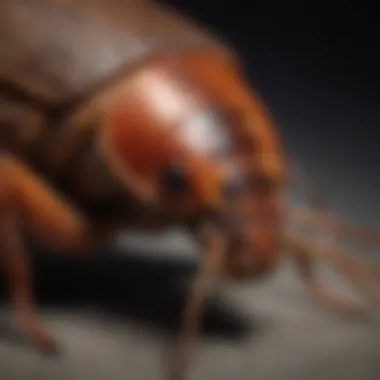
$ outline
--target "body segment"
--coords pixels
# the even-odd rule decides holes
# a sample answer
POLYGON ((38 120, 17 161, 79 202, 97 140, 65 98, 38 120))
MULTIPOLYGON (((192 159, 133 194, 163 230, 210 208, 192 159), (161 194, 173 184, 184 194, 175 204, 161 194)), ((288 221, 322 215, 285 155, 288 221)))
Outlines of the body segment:
MULTIPOLYGON (((106 242, 122 229, 131 227, 146 230, 167 228, 174 225, 189 228, 204 246, 206 262, 195 281, 185 312, 180 351, 172 375, 183 374, 203 301, 221 277, 246 278, 269 272, 275 268, 285 241, 293 250, 302 276, 316 296, 340 311, 347 311, 347 307, 311 280, 312 247, 286 238, 283 227, 286 209, 283 192, 287 177, 287 164, 284 150, 268 112, 258 96, 247 84, 236 55, 229 47, 178 14, 146 1, 60 0, 3 0, 0 29, 0 215, 1 253, 12 283, 14 306, 25 330, 44 350, 55 348, 54 341, 34 313, 26 254, 20 237, 25 230, 55 250, 74 255, 89 253, 94 245, 106 242)), ((355 272, 352 265, 344 269, 357 280, 363 273, 355 272)), ((375 294, 370 293, 374 303, 379 302, 375 294)), ((362 280, 364 292, 369 289, 362 280)))

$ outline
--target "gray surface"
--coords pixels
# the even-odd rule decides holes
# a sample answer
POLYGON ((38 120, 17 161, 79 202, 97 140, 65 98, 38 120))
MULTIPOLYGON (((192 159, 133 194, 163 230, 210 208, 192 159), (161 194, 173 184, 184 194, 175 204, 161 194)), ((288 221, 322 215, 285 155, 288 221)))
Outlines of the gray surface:
MULTIPOLYGON (((226 340, 214 340, 203 338, 198 358, 187 379, 285 380, 289 379, 322 380, 379 380, 380 368, 380 322, 374 317, 371 323, 348 322, 343 321, 321 308, 308 297, 297 279, 286 263, 277 274, 260 283, 241 286, 226 284, 223 292, 234 298, 242 310, 253 318, 259 317, 265 327, 262 333, 246 342, 236 343, 226 340)), ((172 343, 167 336, 138 326, 130 321, 113 320, 111 316, 92 311, 66 311, 56 312, 45 309, 42 314, 65 347, 66 355, 57 362, 44 359, 30 350, 0 339, 0 380, 7 380, 70 380, 107 380, 138 379, 145 380, 164 379, 165 361, 172 343)), ((349 289, 331 273, 324 272, 325 279, 341 293, 352 297, 349 289)), ((8 316, 4 311, 0 316, 8 316)))

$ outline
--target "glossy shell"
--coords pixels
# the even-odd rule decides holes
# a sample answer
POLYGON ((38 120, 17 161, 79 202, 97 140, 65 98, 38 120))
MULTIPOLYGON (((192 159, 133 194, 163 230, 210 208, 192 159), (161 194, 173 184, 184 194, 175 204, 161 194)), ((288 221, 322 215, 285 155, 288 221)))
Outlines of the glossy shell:
POLYGON ((109 80, 121 71, 131 70, 137 65, 158 55, 176 54, 187 49, 224 49, 214 37, 199 29, 193 22, 189 22, 178 14, 145 1, 53 0, 2 0, 0 18, 0 74, 1 82, 11 83, 37 99, 54 105, 66 102, 89 91, 109 80))
MULTIPOLYGON (((92 154, 88 150, 92 131, 99 127, 107 133, 107 128, 97 115, 97 99, 108 92, 104 90, 128 82, 127 96, 123 101, 124 107, 129 115, 125 116, 126 125, 132 126, 134 112, 138 112, 141 117, 140 135, 157 133, 159 121, 149 102, 135 103, 151 91, 150 83, 142 85, 145 74, 163 72, 168 82, 191 83, 190 89, 198 88, 215 107, 229 115, 231 131, 237 137, 232 150, 243 151, 252 175, 264 175, 276 184, 282 182, 284 171, 284 161, 275 129, 260 99, 252 92, 240 70, 234 51, 216 37, 198 26, 194 20, 189 21, 177 13, 148 1, 64 0, 3 0, 0 18, 0 99, 1 117, 0 143, 20 156, 27 151, 29 165, 34 166, 37 158, 42 163, 37 170, 47 175, 61 191, 66 182, 74 185, 74 177, 83 177, 89 170, 78 172, 92 154), (81 104, 88 108, 91 116, 81 117, 81 104), (88 105, 95 98, 95 106, 88 105)), ((211 199, 217 191, 218 185, 213 186, 204 178, 198 178, 203 198, 211 199)), ((209 170, 203 175, 209 178, 209 170)), ((129 127, 124 133, 131 133, 129 127)))

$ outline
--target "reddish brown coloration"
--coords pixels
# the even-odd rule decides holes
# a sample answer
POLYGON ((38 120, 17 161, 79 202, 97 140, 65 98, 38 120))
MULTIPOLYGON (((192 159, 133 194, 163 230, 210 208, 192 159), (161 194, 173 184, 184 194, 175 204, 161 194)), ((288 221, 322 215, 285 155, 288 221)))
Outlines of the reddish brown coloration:
POLYGON ((356 235, 359 240, 379 242, 378 235, 334 220, 323 210, 314 210, 310 215, 287 208, 283 193, 288 174, 285 153, 265 106, 247 85, 237 57, 228 47, 177 14, 146 1, 64 0, 4 0, 0 17, 0 255, 10 279, 14 310, 26 332, 44 350, 54 350, 55 342, 39 320, 34 309, 29 268, 21 237, 24 229, 59 253, 76 256, 90 252, 95 245, 113 237, 122 229, 162 230, 175 225, 189 228, 204 246, 205 262, 196 278, 185 309, 178 353, 172 371, 173 378, 183 375, 189 360, 203 303, 219 280, 226 276, 233 279, 256 278, 275 269, 285 246, 294 259, 301 277, 312 294, 331 308, 346 315, 356 315, 360 310, 334 296, 315 279, 312 270, 315 259, 321 257, 335 265, 356 284, 365 297, 378 307, 380 300, 373 288, 380 272, 330 247, 314 244, 298 236, 290 236, 285 230, 288 215, 297 221, 323 228, 334 238, 356 235))

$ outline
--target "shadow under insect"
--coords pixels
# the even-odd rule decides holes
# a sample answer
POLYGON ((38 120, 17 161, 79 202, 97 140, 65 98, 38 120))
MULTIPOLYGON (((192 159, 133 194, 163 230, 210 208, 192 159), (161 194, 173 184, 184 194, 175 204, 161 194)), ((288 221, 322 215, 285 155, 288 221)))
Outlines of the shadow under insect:
MULTIPOLYGON (((155 257, 145 254, 137 255, 126 248, 113 248, 107 251, 97 252, 92 256, 85 259, 65 259, 57 257, 33 243, 28 243, 35 279, 35 296, 39 306, 50 308, 79 308, 85 306, 94 306, 115 318, 125 318, 139 322, 150 328, 156 328, 171 333, 178 333, 182 312, 191 281, 198 266, 195 260, 189 260, 155 257)), ((203 335, 236 340, 245 339, 258 330, 258 325, 235 307, 223 295, 216 295, 206 303, 201 322, 201 331, 203 335)), ((1 299, 7 303, 6 282, 2 281, 1 288, 1 299)))

